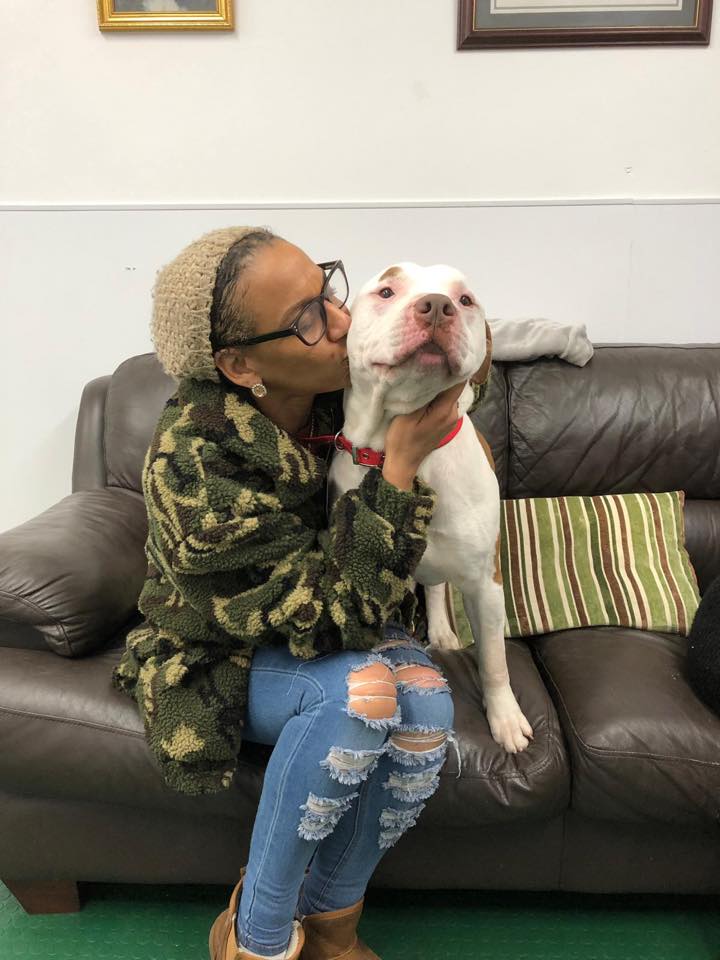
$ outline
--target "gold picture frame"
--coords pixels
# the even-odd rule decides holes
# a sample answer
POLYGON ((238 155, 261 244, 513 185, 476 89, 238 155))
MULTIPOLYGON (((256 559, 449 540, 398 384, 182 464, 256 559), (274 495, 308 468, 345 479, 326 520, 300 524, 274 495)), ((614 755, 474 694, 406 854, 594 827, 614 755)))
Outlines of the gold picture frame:
POLYGON ((233 0, 97 0, 99 30, 106 31, 153 30, 234 30, 233 0))

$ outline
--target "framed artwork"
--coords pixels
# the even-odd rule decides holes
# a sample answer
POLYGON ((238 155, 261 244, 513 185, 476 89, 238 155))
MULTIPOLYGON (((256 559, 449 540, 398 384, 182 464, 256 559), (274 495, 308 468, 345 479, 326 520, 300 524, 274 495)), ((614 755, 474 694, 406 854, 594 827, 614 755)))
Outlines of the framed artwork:
POLYGON ((234 29, 232 0, 97 0, 99 29, 103 31, 132 30, 230 30, 234 29))
POLYGON ((709 44, 712 0, 458 0, 458 28, 457 49, 580 46, 606 45, 709 44))

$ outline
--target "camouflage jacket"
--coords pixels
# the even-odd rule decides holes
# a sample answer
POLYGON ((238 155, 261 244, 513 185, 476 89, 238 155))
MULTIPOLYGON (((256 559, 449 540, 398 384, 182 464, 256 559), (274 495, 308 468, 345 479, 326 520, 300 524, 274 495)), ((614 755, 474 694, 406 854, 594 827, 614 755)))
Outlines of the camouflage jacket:
MULTIPOLYGON (((326 480, 332 445, 311 451, 259 411, 249 390, 207 380, 184 379, 165 404, 143 463, 142 485, 148 516, 147 573, 137 605, 144 621, 129 631, 122 657, 112 673, 111 685, 136 699, 149 747, 168 786, 188 794, 214 793, 229 786, 236 768, 253 650, 262 644, 286 644, 293 655, 304 660, 335 649, 370 649, 381 639, 383 624, 393 616, 420 639, 427 636, 423 611, 420 615, 412 575, 426 547, 426 532, 438 495, 416 476, 410 492, 386 482, 379 469, 369 467, 359 487, 346 493, 335 502, 330 519, 325 516, 326 480)), ((343 425, 342 391, 317 395, 314 406, 317 433, 334 434, 343 425)), ((472 411, 484 391, 476 387, 472 411)))

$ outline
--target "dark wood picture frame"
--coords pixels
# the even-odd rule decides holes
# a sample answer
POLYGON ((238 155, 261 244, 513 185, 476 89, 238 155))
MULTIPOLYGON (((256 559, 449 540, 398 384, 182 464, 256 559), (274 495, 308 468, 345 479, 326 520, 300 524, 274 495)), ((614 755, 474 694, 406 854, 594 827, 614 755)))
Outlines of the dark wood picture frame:
POLYGON ((708 45, 710 40, 712 0, 678 0, 679 10, 643 12, 639 3, 633 10, 608 12, 599 0, 597 12, 586 6, 582 11, 538 13, 529 8, 515 13, 509 5, 505 10, 493 11, 491 6, 508 0, 458 0, 458 25, 457 50, 499 48, 622 45, 693 44, 708 45), (508 25, 502 28, 495 26, 500 21, 508 25))

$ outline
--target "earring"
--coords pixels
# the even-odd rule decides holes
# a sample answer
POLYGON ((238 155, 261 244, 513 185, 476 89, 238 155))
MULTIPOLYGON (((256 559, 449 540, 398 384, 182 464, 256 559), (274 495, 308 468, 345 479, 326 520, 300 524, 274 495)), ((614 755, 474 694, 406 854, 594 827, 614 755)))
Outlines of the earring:
POLYGON ((258 382, 252 386, 251 391, 256 397, 265 397, 268 391, 262 382, 258 382))

